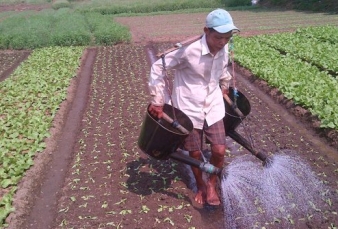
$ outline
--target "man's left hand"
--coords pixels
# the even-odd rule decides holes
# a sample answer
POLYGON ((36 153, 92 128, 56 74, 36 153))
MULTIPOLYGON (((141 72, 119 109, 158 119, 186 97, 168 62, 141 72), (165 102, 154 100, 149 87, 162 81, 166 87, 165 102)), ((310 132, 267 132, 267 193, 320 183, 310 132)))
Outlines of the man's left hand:
POLYGON ((226 95, 229 95, 229 89, 228 88, 226 89, 222 89, 222 93, 226 95))

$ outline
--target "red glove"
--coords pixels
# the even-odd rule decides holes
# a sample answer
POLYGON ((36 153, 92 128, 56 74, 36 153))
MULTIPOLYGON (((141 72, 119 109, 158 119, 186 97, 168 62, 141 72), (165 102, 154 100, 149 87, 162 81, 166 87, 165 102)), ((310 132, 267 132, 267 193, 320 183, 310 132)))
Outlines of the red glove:
POLYGON ((156 106, 152 104, 151 104, 148 109, 149 113, 154 117, 159 119, 162 118, 163 114, 163 106, 156 106))

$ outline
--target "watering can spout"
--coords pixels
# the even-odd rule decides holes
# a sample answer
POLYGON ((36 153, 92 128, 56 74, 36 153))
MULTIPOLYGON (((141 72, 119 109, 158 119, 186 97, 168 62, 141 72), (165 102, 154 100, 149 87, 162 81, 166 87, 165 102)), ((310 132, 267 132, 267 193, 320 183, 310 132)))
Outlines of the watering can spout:
POLYGON ((179 152, 174 152, 169 155, 169 157, 185 164, 198 168, 204 172, 211 174, 215 174, 218 175, 222 174, 222 169, 220 168, 218 168, 211 164, 207 162, 203 162, 193 158, 189 156, 179 152))
POLYGON ((262 152, 261 152, 254 150, 250 143, 238 133, 234 130, 231 130, 227 132, 227 135, 233 139, 245 148, 255 156, 263 162, 263 166, 268 167, 272 164, 272 159, 262 152))
POLYGON ((273 159, 271 157, 267 157, 263 162, 263 166, 267 168, 271 167, 273 163, 273 159))
POLYGON ((252 146, 249 141, 242 137, 239 133, 235 131, 236 128, 249 113, 251 109, 250 104, 246 97, 238 91, 236 93, 236 100, 235 99, 234 89, 229 87, 230 95, 223 95, 226 109, 225 116, 223 119, 224 125, 226 132, 227 136, 231 137, 234 140, 245 148, 255 156, 263 162, 263 167, 270 167, 272 163, 272 159, 262 152, 256 151, 252 146))

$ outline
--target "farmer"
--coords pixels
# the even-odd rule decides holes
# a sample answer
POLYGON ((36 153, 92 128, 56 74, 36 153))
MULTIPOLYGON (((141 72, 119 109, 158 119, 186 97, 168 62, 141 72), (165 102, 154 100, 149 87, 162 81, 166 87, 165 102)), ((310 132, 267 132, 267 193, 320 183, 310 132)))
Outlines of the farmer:
MULTIPOLYGON (((225 138, 225 131, 223 122, 223 118, 225 114, 225 108, 222 94, 228 94, 229 84, 231 76, 227 70, 228 59, 227 44, 235 31, 239 30, 233 23, 231 15, 226 11, 222 9, 216 9, 208 14, 206 18, 206 24, 204 28, 204 34, 198 40, 186 45, 166 54, 164 58, 166 69, 175 69, 175 74, 171 98, 171 102, 169 99, 167 87, 165 81, 165 72, 163 66, 163 59, 157 60, 152 66, 149 81, 149 87, 151 98, 150 106, 148 110, 151 115, 157 118, 161 118, 163 114, 163 105, 170 102, 174 107, 178 108, 190 118, 193 124, 194 128, 183 143, 183 149, 189 151, 189 155, 194 158, 201 160, 201 147, 203 136, 204 135, 211 148, 211 154, 210 163, 219 168, 223 167, 226 147, 225 138)), ((202 171, 192 166, 192 170, 196 180, 197 192, 194 199, 198 204, 220 205, 220 200, 216 189, 217 175, 211 175, 206 183, 202 178, 202 171)))

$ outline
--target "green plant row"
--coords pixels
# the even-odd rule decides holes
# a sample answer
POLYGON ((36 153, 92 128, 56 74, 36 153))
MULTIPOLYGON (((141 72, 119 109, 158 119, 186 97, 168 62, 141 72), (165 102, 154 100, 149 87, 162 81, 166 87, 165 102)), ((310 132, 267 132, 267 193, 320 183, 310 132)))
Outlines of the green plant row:
POLYGON ((2 225, 5 218, 13 209, 11 205, 12 196, 17 187, 17 185, 26 170, 33 165, 33 159, 36 153, 44 150, 45 146, 44 138, 49 136, 49 131, 54 117, 62 101, 66 98, 67 90, 71 79, 75 76, 84 47, 51 47, 34 50, 27 60, 20 65, 11 76, 11 77, 0 83, 0 174, 1 193, 8 193, 0 199, 0 226, 2 225))
POLYGON ((67 8, 71 7, 71 5, 70 1, 66 0, 54 0, 52 6, 53 9, 57 10, 61 8, 67 8))
POLYGON ((245 38, 239 37, 235 38, 236 61, 244 67, 250 69, 253 74, 267 81, 270 85, 278 88, 288 99, 292 99, 297 104, 299 104, 309 109, 311 113, 318 116, 321 121, 321 127, 326 128, 333 128, 338 129, 338 81, 330 75, 314 66, 300 59, 288 54, 282 56, 279 51, 267 45, 258 37, 245 38))
POLYGON ((338 28, 337 26, 329 25, 325 25, 327 26, 312 27, 300 28, 296 30, 296 34, 300 36, 304 36, 310 38, 316 39, 320 41, 327 41, 333 43, 331 44, 335 44, 338 43, 338 28))
POLYGON ((128 29, 114 22, 113 18, 108 15, 103 15, 93 12, 89 12, 83 14, 85 18, 88 23, 87 23, 92 34, 94 34, 93 38, 96 39, 91 43, 94 43, 98 45, 109 45, 116 44, 122 42, 127 42, 131 40, 131 36, 128 29))
POLYGON ((53 46, 78 46, 101 45, 110 45, 125 41, 128 42, 131 37, 127 28, 115 23, 112 17, 93 12, 84 14, 77 12, 72 12, 67 8, 56 10, 44 10, 38 13, 29 11, 13 15, 0 22, 0 49, 32 49, 53 46))
POLYGON ((281 7, 285 7, 286 6, 291 7, 296 10, 314 11, 317 12, 338 12, 338 6, 336 0, 320 0, 322 1, 314 0, 260 0, 261 4, 273 5, 281 7))
MULTIPOLYGON (((295 33, 286 33, 271 35, 260 35, 259 40, 283 52, 289 53, 310 63, 317 66, 322 69, 327 71, 332 72, 336 75, 338 74, 338 44, 325 41, 321 41, 313 37, 303 35, 299 32, 295 33)), ((338 36, 338 28, 334 31, 336 31, 335 36, 338 36)))

